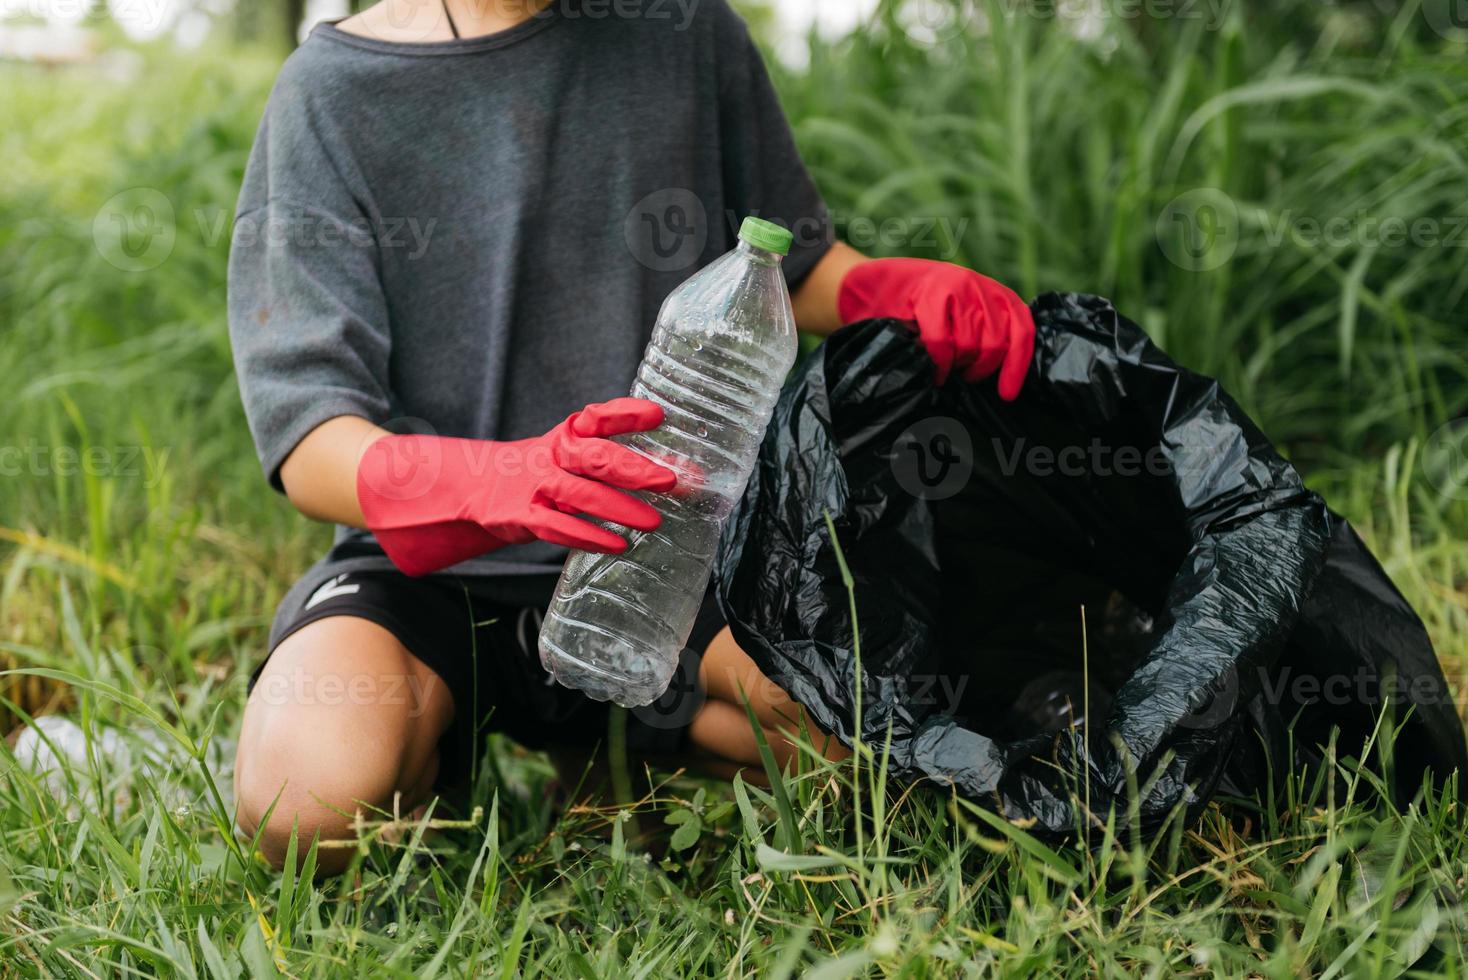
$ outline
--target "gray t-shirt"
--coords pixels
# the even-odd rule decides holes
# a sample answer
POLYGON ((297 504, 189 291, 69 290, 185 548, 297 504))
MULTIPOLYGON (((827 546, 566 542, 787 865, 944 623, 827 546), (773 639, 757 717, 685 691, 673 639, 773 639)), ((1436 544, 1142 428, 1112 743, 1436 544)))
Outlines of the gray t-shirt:
MULTIPOLYGON (((513 439, 542 434, 583 405, 627 393, 662 301, 681 281, 734 245, 738 222, 749 213, 777 220, 797 233, 784 269, 793 288, 831 243, 825 207, 800 159, 756 48, 725 0, 582 3, 559 0, 528 21, 492 36, 421 44, 386 42, 319 25, 280 71, 248 164, 237 211, 229 270, 229 328, 244 404, 263 468, 278 490, 280 465, 310 429, 335 416, 351 413, 392 428, 485 439, 513 439)), ((459 573, 512 574, 558 570, 565 550, 538 543, 504 549, 455 568, 459 573)), ((367 533, 341 528, 334 556, 355 556, 352 567, 390 567, 367 533)))

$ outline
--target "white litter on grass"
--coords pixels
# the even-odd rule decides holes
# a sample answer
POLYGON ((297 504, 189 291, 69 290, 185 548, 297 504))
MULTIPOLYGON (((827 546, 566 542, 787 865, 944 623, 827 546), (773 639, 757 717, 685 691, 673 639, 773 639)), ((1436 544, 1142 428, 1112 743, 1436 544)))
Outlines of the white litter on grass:
MULTIPOLYGON (((176 742, 152 728, 140 726, 125 730, 103 725, 94 725, 90 735, 70 719, 57 715, 38 717, 33 725, 23 728, 11 748, 18 765, 33 776, 54 798, 66 805, 66 813, 75 820, 86 809, 96 808, 99 784, 117 814, 131 806, 141 782, 153 784, 164 806, 180 814, 212 805, 212 797, 204 785, 197 761, 176 742)), ((233 810, 233 762, 236 748, 233 740, 214 738, 207 748, 205 762, 227 810, 233 810)), ((140 799, 146 805, 154 796, 145 790, 140 799)))

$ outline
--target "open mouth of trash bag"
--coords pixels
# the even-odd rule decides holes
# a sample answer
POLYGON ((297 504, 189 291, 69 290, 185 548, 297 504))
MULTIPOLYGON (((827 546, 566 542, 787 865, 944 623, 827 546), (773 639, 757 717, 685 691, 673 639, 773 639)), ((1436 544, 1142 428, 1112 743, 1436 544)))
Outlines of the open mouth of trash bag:
POLYGON ((1429 770, 1444 776, 1468 759, 1457 711, 1422 625, 1344 520, 1330 512, 1215 381, 1178 367, 1102 298, 1052 293, 1034 303, 1037 354, 1016 402, 1000 402, 991 383, 934 385, 932 364, 908 326, 889 320, 852 325, 830 338, 793 374, 781 397, 751 482, 723 537, 717 570, 720 599, 736 639, 763 670, 807 708, 815 722, 850 743, 856 734, 859 651, 862 739, 890 746, 891 775, 935 782, 1047 834, 1066 835, 1088 824, 1082 800, 1099 820, 1134 793, 1144 829, 1180 806, 1199 806, 1221 787, 1247 795, 1274 775, 1319 762, 1317 747, 1338 733, 1341 754, 1363 745, 1384 711, 1399 725, 1389 782, 1409 796, 1429 770), (852 576, 860 650, 842 570, 842 557, 852 576))

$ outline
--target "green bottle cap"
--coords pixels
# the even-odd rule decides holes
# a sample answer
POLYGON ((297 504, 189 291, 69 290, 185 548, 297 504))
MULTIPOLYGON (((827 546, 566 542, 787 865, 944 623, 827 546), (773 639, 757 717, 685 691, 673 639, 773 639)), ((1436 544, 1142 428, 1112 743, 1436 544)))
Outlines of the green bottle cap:
POLYGON ((743 241, 755 247, 776 253, 783 256, 788 253, 794 237, 790 231, 772 222, 751 216, 745 218, 741 226, 738 237, 743 241))

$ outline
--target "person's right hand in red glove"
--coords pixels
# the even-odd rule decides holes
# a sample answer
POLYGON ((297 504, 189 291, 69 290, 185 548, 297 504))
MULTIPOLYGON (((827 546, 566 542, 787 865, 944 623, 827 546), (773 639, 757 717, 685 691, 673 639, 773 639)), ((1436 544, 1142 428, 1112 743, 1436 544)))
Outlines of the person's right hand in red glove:
POLYGON ((650 532, 660 525, 660 515, 652 506, 622 490, 670 491, 677 481, 674 472, 605 437, 654 429, 664 420, 661 407, 647 400, 626 397, 587 406, 541 437, 501 442, 419 435, 388 435, 375 440, 361 457, 356 476, 357 497, 365 523, 396 566, 410 576, 421 576, 507 545, 539 540, 590 551, 619 553, 627 547, 625 539, 576 515, 650 532))

